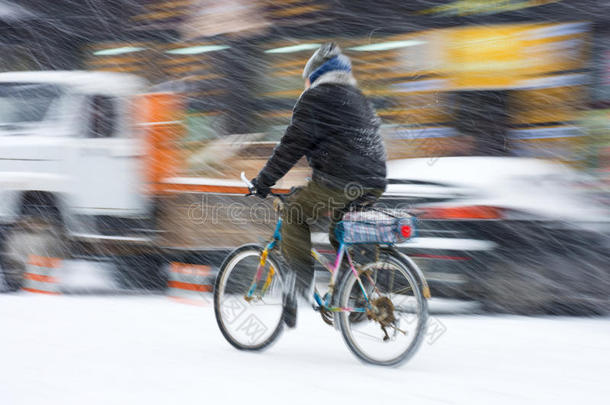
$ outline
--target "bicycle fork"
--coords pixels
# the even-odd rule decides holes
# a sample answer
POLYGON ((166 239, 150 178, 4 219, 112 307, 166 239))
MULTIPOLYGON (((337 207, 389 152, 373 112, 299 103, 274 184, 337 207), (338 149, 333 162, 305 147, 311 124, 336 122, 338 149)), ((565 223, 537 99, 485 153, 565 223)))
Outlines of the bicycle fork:
POLYGON ((255 275, 253 279, 250 287, 248 291, 244 297, 245 300, 249 302, 256 298, 261 299, 265 294, 271 283, 276 271, 272 265, 269 266, 269 270, 265 279, 265 281, 257 297, 254 296, 256 289, 262 278, 263 270, 265 266, 269 251, 269 247, 267 247, 262 251, 255 275))

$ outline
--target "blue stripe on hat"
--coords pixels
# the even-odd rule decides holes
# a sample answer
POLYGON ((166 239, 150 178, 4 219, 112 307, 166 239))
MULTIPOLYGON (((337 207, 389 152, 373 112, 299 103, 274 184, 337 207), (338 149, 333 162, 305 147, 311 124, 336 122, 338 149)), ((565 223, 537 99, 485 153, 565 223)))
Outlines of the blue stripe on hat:
POLYGON ((351 72, 351 63, 348 57, 341 55, 339 55, 332 58, 323 64, 308 76, 311 84, 322 75, 328 72, 333 71, 342 71, 351 72))

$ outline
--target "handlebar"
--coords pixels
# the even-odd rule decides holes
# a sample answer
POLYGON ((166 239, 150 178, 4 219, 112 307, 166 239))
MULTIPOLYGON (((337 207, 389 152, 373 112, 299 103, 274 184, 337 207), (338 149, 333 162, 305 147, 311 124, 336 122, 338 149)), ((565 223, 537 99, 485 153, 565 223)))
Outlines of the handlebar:
MULTIPOLYGON (((257 195, 256 190, 253 184, 248 179, 245 174, 242 170, 241 175, 241 179, 246 185, 249 191, 246 195, 247 196, 257 195)), ((289 193, 276 193, 272 191, 268 194, 270 195, 278 198, 283 202, 284 202, 286 198, 294 192, 294 188, 292 188, 289 193)))
POLYGON ((242 171, 241 174, 241 179, 246 185, 251 193, 255 193, 255 189, 253 184, 250 182, 246 176, 244 171, 242 171))

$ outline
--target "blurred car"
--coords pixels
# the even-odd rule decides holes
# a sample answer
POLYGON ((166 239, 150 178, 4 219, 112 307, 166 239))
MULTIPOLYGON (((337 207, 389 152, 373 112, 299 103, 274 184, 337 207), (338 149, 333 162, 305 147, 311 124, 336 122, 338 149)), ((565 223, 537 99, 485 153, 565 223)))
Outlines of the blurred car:
POLYGON ((556 312, 602 312, 607 309, 610 292, 610 219, 607 196, 592 178, 572 168, 542 160, 511 157, 448 157, 398 160, 387 163, 389 184, 381 202, 386 206, 420 210, 417 237, 398 246, 421 266, 430 282, 433 293, 478 299, 489 309, 519 313, 556 312))

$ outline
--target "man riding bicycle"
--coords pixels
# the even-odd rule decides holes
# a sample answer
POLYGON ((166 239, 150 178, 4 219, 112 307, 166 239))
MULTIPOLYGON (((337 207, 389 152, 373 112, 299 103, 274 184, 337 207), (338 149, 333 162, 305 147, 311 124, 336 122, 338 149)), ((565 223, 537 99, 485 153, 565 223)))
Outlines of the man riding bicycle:
POLYGON ((379 198, 386 188, 386 153, 382 138, 379 133, 379 120, 373 108, 359 89, 351 72, 351 62, 334 42, 321 45, 304 67, 305 89, 294 107, 291 123, 265 166, 252 182, 259 197, 265 198, 274 184, 287 173, 302 156, 306 156, 312 171, 312 179, 307 185, 290 196, 285 206, 282 233, 282 253, 296 275, 295 284, 285 298, 286 309, 284 320, 288 327, 296 326, 296 293, 305 296, 313 279, 314 265, 311 255, 310 224, 328 211, 330 218, 330 242, 336 250, 338 246, 334 231, 344 212, 352 203, 365 200, 370 202, 379 198))

